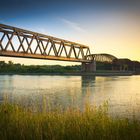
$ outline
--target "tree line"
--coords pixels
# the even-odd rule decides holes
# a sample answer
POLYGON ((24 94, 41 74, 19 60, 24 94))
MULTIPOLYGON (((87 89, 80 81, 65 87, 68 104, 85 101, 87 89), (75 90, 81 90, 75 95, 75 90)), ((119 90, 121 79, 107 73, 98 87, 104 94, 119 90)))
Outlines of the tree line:
POLYGON ((73 72, 79 72, 81 70, 81 66, 79 65, 68 66, 54 65, 29 65, 29 66, 22 64, 15 64, 11 61, 10 60, 7 64, 5 61, 0 61, 0 73, 58 73, 73 72))
MULTIPOLYGON (((81 65, 64 66, 58 65, 30 65, 18 64, 20 63, 16 64, 15 64, 11 61, 10 60, 7 64, 5 61, 0 61, 0 72, 1 74, 6 73, 13 73, 15 74, 26 73, 24 74, 29 73, 37 73, 39 74, 44 73, 42 74, 47 73, 72 73, 81 72, 81 65)), ((104 71, 113 70, 113 67, 117 67, 117 70, 119 70, 119 69, 122 64, 118 64, 118 65, 114 63, 113 64, 109 63, 102 62, 98 62, 97 61, 96 66, 97 71, 103 70, 104 71)), ((140 71, 140 64, 139 62, 135 63, 137 62, 133 63, 133 66, 130 66, 132 65, 125 63, 127 64, 129 69, 127 70, 135 70, 138 74, 140 71)))

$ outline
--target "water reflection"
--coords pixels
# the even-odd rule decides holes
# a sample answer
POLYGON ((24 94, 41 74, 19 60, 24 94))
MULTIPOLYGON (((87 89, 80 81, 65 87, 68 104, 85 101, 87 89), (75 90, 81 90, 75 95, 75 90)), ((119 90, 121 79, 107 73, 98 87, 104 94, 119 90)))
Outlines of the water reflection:
POLYGON ((102 104, 105 101, 109 101, 110 114, 129 116, 132 116, 134 111, 139 118, 140 116, 140 76, 124 76, 126 77, 119 76, 105 77, 83 76, 26 76, 21 76, 17 75, 13 76, 4 76, 0 75, 0 101, 2 102, 5 94, 9 96, 11 102, 19 102, 26 105, 35 104, 39 104, 40 106, 45 102, 52 104, 55 106, 60 105, 66 107, 71 105, 76 106, 83 107, 87 101, 92 105, 96 103, 98 105, 102 104))
POLYGON ((88 93, 92 93, 94 87, 95 81, 95 76, 81 76, 81 81, 82 87, 81 85, 82 89, 82 94, 84 95, 88 93), (91 87, 92 87, 92 88, 91 89, 91 87))

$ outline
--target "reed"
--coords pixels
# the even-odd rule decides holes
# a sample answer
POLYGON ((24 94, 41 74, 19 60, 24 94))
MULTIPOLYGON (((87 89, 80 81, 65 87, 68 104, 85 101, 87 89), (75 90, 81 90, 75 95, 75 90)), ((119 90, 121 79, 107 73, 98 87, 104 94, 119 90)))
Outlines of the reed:
POLYGON ((83 110, 76 108, 70 107, 64 110, 60 108, 47 111, 35 111, 30 108, 24 107, 17 104, 9 104, 8 102, 0 104, 0 139, 3 140, 95 140, 140 140, 140 122, 134 118, 130 120, 126 118, 112 118, 108 113, 108 104, 106 103, 99 107, 86 105, 83 110))

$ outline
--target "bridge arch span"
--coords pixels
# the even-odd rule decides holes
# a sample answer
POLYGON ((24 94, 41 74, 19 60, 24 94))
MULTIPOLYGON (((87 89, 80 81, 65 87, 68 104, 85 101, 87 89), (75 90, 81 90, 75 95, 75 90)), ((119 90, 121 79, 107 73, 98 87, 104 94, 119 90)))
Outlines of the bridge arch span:
POLYGON ((96 62, 102 62, 113 63, 114 60, 118 59, 118 58, 110 54, 102 53, 100 54, 92 54, 87 56, 87 59, 92 61, 92 60, 96 62))

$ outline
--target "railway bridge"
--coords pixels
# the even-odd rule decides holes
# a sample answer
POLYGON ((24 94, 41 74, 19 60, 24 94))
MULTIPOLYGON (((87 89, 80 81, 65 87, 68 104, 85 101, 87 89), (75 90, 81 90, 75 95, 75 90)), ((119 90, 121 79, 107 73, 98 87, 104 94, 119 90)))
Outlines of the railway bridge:
POLYGON ((56 60, 61 61, 65 61, 78 62, 82 63, 82 71, 85 72, 92 72, 96 71, 96 62, 99 61, 104 61, 111 62, 116 58, 112 56, 107 54, 91 54, 90 49, 88 46, 70 41, 39 33, 19 28, 6 25, 2 24, 0 24, 0 56, 28 58, 37 59, 56 60))

